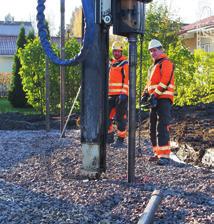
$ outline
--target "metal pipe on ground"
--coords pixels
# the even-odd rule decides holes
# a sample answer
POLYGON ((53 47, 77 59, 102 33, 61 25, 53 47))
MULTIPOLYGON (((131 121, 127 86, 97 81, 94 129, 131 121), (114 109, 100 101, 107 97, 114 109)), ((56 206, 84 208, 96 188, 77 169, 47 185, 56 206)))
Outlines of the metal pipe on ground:
POLYGON ((161 191, 160 190, 156 190, 154 191, 153 191, 152 195, 143 213, 138 222, 138 224, 151 224, 153 221, 155 213, 158 208, 159 205, 161 201, 163 196, 161 191))

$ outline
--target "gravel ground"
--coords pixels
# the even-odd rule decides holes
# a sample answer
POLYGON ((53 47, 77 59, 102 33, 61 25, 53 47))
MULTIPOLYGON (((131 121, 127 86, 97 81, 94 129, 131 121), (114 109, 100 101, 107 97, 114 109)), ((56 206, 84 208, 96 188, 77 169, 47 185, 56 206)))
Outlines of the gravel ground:
MULTIPOLYGON (((80 143, 80 134, 79 130, 69 130, 66 134, 66 138, 60 140, 58 131, 53 130, 48 133, 44 131, 0 131, 0 223, 5 224, 9 223, 14 224, 36 224, 40 223, 55 224, 77 223, 86 224, 92 223, 113 224, 118 224, 122 223, 127 224, 137 223, 147 204, 154 189, 162 189, 164 197, 155 216, 154 224, 162 223, 177 224, 188 223, 197 224, 208 223, 206 224, 214 223, 214 200, 213 195, 214 191, 213 174, 213 170, 209 169, 187 166, 180 168, 173 166, 162 167, 148 162, 145 155, 136 158, 136 181, 132 184, 127 184, 127 154, 126 149, 121 149, 107 148, 107 172, 101 176, 101 180, 89 180, 80 174, 82 157, 80 143)), ((151 147, 147 139, 142 139, 142 148, 144 154, 149 154, 151 147)))

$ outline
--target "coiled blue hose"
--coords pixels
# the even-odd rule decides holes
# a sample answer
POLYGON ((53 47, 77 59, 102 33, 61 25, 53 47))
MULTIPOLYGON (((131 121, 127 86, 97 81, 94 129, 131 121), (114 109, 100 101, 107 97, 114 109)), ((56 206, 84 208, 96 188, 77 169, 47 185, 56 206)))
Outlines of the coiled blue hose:
POLYGON ((82 0, 83 10, 84 15, 85 19, 85 32, 83 41, 83 45, 80 51, 80 53, 73 58, 71 59, 67 59, 63 60, 61 59, 55 54, 47 37, 47 32, 45 22, 45 17, 44 13, 45 7, 45 1, 47 0, 38 0, 37 13, 37 21, 38 21, 37 25, 39 33, 41 44, 46 54, 53 63, 66 66, 69 65, 76 65, 81 62, 83 61, 86 56, 89 49, 93 42, 93 38, 95 33, 95 21, 94 23, 95 14, 93 4, 89 4, 89 0, 82 0))

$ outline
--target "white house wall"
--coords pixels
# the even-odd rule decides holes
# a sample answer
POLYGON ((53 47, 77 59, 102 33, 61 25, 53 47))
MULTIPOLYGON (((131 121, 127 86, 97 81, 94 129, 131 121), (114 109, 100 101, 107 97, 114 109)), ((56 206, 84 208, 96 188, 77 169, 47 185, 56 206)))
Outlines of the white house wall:
POLYGON ((12 71, 13 60, 13 56, 0 56, 0 73, 6 72, 7 73, 11 73, 12 71))

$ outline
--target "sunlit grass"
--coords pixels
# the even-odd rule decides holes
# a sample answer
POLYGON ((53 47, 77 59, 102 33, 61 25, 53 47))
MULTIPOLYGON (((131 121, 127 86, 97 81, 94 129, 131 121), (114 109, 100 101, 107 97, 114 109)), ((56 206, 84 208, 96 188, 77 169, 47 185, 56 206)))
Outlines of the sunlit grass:
POLYGON ((36 114, 39 113, 34 110, 35 109, 29 108, 14 108, 6 98, 0 98, 0 113, 15 112, 17 112, 25 114, 36 114))

